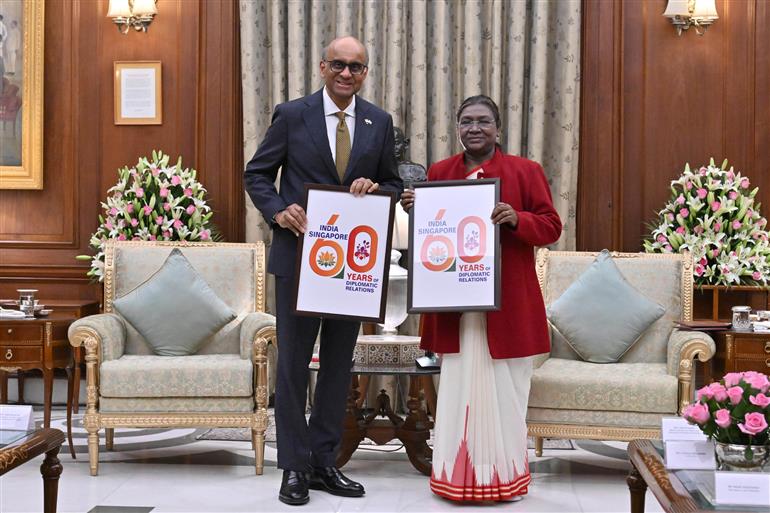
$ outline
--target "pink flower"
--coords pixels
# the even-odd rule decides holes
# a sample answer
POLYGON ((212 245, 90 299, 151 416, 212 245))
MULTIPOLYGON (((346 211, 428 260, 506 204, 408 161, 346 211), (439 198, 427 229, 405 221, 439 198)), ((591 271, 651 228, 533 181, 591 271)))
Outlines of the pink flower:
POLYGON ((697 190, 697 194, 698 198, 702 199, 706 198, 707 194, 707 190, 704 188, 700 188, 697 190))
POLYGON ((145 197, 144 196, 144 192, 143 188, 138 188, 135 192, 136 196, 139 198, 145 197))
POLYGON ((126 239, 126 238, 125 234, 121 233, 118 237, 117 240, 121 241, 125 241, 126 239))
POLYGON ((736 191, 730 191, 728 194, 729 199, 733 200, 737 198, 738 194, 736 191))
POLYGON ((191 204, 187 207, 186 212, 188 215, 192 215, 196 210, 195 206, 191 204))
POLYGON ((681 226, 680 226, 676 228, 675 232, 679 234, 685 234, 685 228, 681 226))
POLYGON ((691 190, 693 188, 693 184, 692 182, 688 180, 685 184, 685 186, 687 190, 691 190))
POLYGON ((207 240, 210 238, 210 234, 209 230, 205 229, 207 230, 203 230, 200 232, 200 236, 201 240, 207 240))
POLYGON ((701 257, 701 259, 699 261, 700 265, 705 265, 707 264, 707 260, 706 257, 701 257))
POLYGON ((736 405, 740 403, 743 397, 743 389, 739 386, 734 386, 727 389, 727 394, 731 404, 736 405))
POLYGON ((715 412, 715 421, 717 425, 721 428, 726 428, 730 426, 732 422, 729 411, 726 409, 720 409, 715 412))
POLYGON ((669 253, 673 252, 673 249, 671 245, 667 244, 664 247, 665 252, 669 253))
POLYGON ((707 169, 706 167, 702 167, 699 169, 699 173, 701 176, 705 176, 707 173, 707 169))
POLYGON ((148 216, 152 213, 152 209, 149 205, 145 205, 143 208, 144 214, 148 216))
POLYGON ((662 244, 667 242, 667 240, 665 236, 661 234, 660 233, 657 237, 656 241, 662 244))
POLYGON ((177 230, 183 226, 183 222, 180 220, 178 219, 174 221, 173 226, 177 230))
POLYGON ((741 226, 741 222, 737 220, 735 220, 732 224, 733 229, 739 229, 741 226))
POLYGON ((149 240, 153 241, 157 240, 156 236, 154 235, 150 235, 149 238, 149 240))
POLYGON ((719 201, 715 201, 711 203, 711 207, 713 211, 718 211, 721 205, 721 204, 719 201))
POLYGON ((119 212, 117 208, 116 207, 112 207, 109 211, 109 215, 114 216, 116 216, 119 212))
POLYGON ((749 384, 753 388, 759 390, 764 393, 766 391, 770 388, 770 382, 767 376, 761 373, 753 371, 748 371, 744 373, 743 378, 745 382, 749 384))
POLYGON ((753 412, 751 413, 747 413, 744 418, 744 423, 738 423, 739 429, 744 433, 753 436, 758 434, 767 429, 768 425, 764 415, 758 412, 753 412))
POLYGON ((682 208, 681 210, 680 208, 679 214, 683 217, 688 217, 689 215, 689 210, 686 208, 682 208))
POLYGON ((697 265, 695 269, 695 274, 698 276, 702 276, 705 271, 705 267, 702 265, 697 265))
POLYGON ((747 189, 749 186, 749 179, 744 177, 744 178, 741 179, 740 183, 740 187, 744 189, 747 189))
POLYGON ((735 178, 735 174, 731 167, 727 174, 728 179, 732 180, 735 178))
POLYGON ((673 213, 668 213, 666 217, 669 222, 673 222, 675 218, 673 213))
POLYGON ((161 187, 159 191, 159 196, 165 198, 168 196, 169 191, 167 188, 163 187, 161 187))
POLYGON ((132 218, 130 222, 130 223, 132 227, 136 227, 139 223, 137 219, 136 218, 132 218))
POLYGON ((704 229, 701 225, 696 225, 693 230, 695 234, 699 235, 703 233, 704 229))
POLYGON ((184 195, 188 197, 191 197, 193 193, 192 189, 190 188, 185 188, 184 191, 184 195))
POLYGON ((156 224, 158 225, 162 225, 164 220, 163 216, 157 216, 155 219, 156 224))
POLYGON ((171 179, 171 184, 174 185, 178 185, 181 183, 181 179, 176 175, 173 175, 171 179))
POLYGON ((134 207, 132 203, 128 203, 126 207, 127 214, 128 213, 133 213, 134 209, 134 207))
MULTIPOLYGON (((716 232, 720 232, 721 230, 721 223, 715 223, 714 226, 714 231, 716 232)), ((715 253, 715 255, 717 254, 719 253, 715 253)), ((719 250, 714 250, 717 251, 719 250)))
POLYGON ((151 174, 155 177, 157 177, 159 175, 160 171, 154 164, 151 164, 150 166, 151 174))
POLYGON ((754 396, 750 396, 749 400, 751 404, 753 404, 762 408, 766 408, 770 403, 770 397, 769 397, 762 393, 760 393, 754 396))
POLYGON ((675 202, 680 205, 685 203, 685 199, 683 195, 680 194, 676 199, 675 202))
POLYGON ((164 203, 163 206, 164 211, 168 212, 169 210, 170 212, 171 207, 170 203, 164 203))
POLYGON ((171 236, 171 232, 169 231, 163 231, 162 234, 164 238, 169 239, 171 236))
POLYGON ((727 393, 727 389, 720 383, 713 383, 708 386, 712 393, 715 400, 719 402, 725 401, 728 397, 727 393))
POLYGON ((696 393, 696 397, 697 401, 701 401, 703 399, 708 400, 712 398, 713 397, 713 393, 710 387, 711 386, 705 386, 699 389, 698 389, 696 393))
POLYGON ((761 273, 758 271, 754 271, 752 274, 752 278, 757 281, 759 281, 761 278, 761 273))
POLYGON ((135 241, 143 240, 138 236, 135 236, 130 240, 135 241))
POLYGON ((700 403, 695 403, 686 407, 683 413, 683 417, 689 421, 702 425, 706 423, 710 418, 710 414, 708 408, 704 405, 700 403))
POLYGON ((105 227, 109 230, 112 230, 113 228, 113 224, 111 219, 107 219, 105 223, 105 227))

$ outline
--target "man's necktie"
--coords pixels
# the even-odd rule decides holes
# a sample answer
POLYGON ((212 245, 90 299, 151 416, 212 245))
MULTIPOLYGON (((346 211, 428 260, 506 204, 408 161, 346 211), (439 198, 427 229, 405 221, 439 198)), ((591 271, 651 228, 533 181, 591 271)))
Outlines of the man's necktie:
POLYGON ((341 111, 335 113, 339 119, 336 132, 336 167, 340 181, 343 182, 344 177, 349 159, 351 149, 350 136, 348 128, 345 119, 345 113, 341 111))

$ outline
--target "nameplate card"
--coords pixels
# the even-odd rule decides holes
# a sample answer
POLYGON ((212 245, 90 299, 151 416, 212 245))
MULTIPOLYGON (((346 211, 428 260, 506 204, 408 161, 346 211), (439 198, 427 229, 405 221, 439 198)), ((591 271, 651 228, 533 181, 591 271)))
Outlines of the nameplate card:
POLYGON ((698 441, 674 440, 665 442, 665 465, 667 469, 687 469, 712 470, 716 469, 716 463, 714 451, 714 444, 710 441, 698 441))
POLYGON ((722 504, 752 506, 770 506, 770 473, 763 473, 728 471, 716 471, 715 476, 715 500, 717 504, 722 504))
POLYGON ((662 420, 662 438, 664 442, 671 441, 706 441, 708 438, 700 429, 697 425, 693 425, 687 422, 684 418, 678 417, 664 417, 662 420))
POLYGON ((0 405, 0 430, 15 431, 30 431, 34 430, 33 410, 31 405, 0 405))

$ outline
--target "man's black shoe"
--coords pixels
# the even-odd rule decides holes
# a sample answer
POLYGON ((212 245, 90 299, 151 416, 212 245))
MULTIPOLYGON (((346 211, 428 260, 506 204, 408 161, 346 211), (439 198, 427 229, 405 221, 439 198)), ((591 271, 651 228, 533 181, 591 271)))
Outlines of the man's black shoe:
POLYGON ((309 500, 308 482, 306 473, 289 470, 284 470, 279 496, 279 500, 284 503, 290 505, 301 505, 306 504, 309 500))
POLYGON ((363 496, 365 492, 364 488, 361 484, 351 480, 342 474, 340 470, 333 466, 320 468, 314 466, 310 475, 309 484, 310 488, 316 490, 324 490, 331 494, 346 497, 359 497, 363 496))

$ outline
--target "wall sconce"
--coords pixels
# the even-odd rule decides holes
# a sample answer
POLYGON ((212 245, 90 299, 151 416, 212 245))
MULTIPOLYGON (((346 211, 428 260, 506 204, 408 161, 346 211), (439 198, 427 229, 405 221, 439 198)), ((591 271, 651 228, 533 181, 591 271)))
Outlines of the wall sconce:
POLYGON ((109 4, 107 17, 112 18, 121 33, 127 34, 131 26, 137 31, 146 32, 149 25, 157 13, 156 0, 109 0, 109 4))
POLYGON ((695 29, 695 32, 699 35, 703 35, 708 26, 714 23, 719 17, 716 9, 715 0, 669 0, 663 16, 668 17, 676 29, 679 36, 692 25, 695 29))

